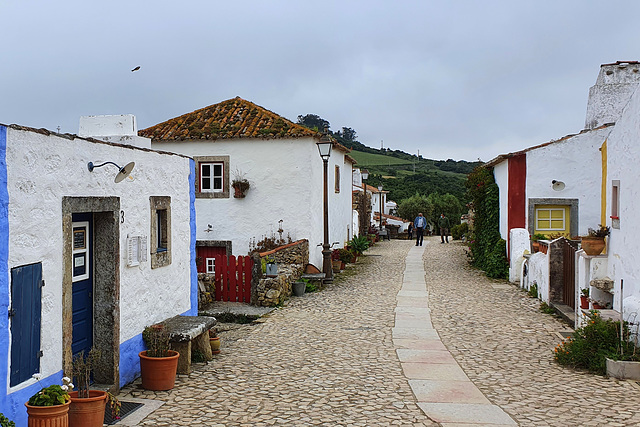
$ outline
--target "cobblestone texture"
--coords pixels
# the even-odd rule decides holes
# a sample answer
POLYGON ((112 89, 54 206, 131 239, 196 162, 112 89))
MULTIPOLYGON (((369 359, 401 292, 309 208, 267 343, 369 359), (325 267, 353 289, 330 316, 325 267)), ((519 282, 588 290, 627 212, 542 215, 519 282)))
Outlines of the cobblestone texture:
POLYGON ((464 254, 465 247, 460 243, 440 244, 436 238, 430 238, 424 254, 426 277, 433 325, 438 331, 443 342, 469 377, 491 402, 498 405, 523 426, 640 426, 640 390, 634 382, 611 379, 561 367, 553 359, 553 349, 561 340, 555 332, 568 329, 567 325, 539 311, 540 301, 529 297, 516 286, 504 286, 507 282, 488 279, 481 272, 470 267, 464 254))
POLYGON ((143 420, 141 426, 257 426, 280 425, 401 426, 436 426, 420 410, 403 374, 391 340, 391 330, 394 324, 395 297, 402 283, 403 261, 409 248, 408 241, 391 241, 376 245, 360 258, 357 265, 348 268, 332 285, 320 292, 292 298, 287 306, 263 318, 259 324, 237 328, 220 334, 223 341, 222 353, 207 365, 196 364, 190 376, 178 376, 176 388, 168 392, 152 392, 139 389, 139 380, 121 391, 121 398, 128 396, 163 400, 167 403, 143 420))

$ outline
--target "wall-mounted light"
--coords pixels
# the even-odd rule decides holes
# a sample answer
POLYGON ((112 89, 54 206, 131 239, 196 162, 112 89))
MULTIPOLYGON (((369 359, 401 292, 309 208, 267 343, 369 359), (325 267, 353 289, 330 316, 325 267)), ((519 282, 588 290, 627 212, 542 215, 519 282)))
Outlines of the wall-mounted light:
POLYGON ((94 168, 102 167, 107 164, 111 164, 117 167, 119 171, 114 180, 115 183, 118 183, 127 178, 135 166, 135 162, 131 162, 122 167, 113 162, 108 161, 98 165, 94 165, 93 162, 89 162, 87 166, 89 171, 92 172, 94 168))
POLYGON ((552 180, 552 189, 556 191, 560 191, 564 189, 565 187, 565 183, 561 181, 556 180, 552 180))

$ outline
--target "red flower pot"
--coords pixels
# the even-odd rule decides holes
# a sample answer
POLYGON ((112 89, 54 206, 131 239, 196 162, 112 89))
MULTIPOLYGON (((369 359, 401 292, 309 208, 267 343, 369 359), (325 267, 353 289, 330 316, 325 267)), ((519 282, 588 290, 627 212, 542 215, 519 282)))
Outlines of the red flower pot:
POLYGON ((69 411, 69 427, 102 427, 104 419, 105 409, 107 398, 107 393, 99 390, 89 390, 89 398, 78 398, 78 391, 70 392, 71 404, 69 411))
POLYGON ((28 427, 69 427, 68 418, 68 414, 71 401, 69 401, 62 405, 48 406, 32 406, 27 403, 25 403, 28 415, 28 427))
POLYGON ((582 295, 581 297, 580 295, 580 308, 583 309, 588 309, 589 307, 589 297, 587 296, 582 295))
POLYGON ((147 351, 143 351, 139 353, 142 382, 142 387, 148 390, 153 390, 158 391, 165 390, 169 390, 173 388, 175 384, 175 379, 177 371, 179 353, 175 351, 169 350, 169 357, 150 357, 146 356, 147 351))

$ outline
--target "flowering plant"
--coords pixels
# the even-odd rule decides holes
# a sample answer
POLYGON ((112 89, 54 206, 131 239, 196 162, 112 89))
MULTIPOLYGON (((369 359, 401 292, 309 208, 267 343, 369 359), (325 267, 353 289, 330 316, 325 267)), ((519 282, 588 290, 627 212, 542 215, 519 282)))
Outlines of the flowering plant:
MULTIPOLYGON (((68 392, 73 390, 74 385, 71 383, 71 379, 67 377, 62 377, 63 385, 61 386, 56 384, 43 388, 29 399, 28 404, 32 406, 51 406, 62 405, 69 401, 70 399, 68 392)), ((42 374, 34 374, 33 376, 38 382, 42 374)))

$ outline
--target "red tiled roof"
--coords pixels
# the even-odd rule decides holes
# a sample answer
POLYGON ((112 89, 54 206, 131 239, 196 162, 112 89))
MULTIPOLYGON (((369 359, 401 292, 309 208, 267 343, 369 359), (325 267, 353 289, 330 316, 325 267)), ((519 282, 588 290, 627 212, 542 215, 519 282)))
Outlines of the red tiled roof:
POLYGON ((264 139, 283 138, 320 137, 319 133, 292 122, 272 112, 249 101, 237 97, 180 116, 148 128, 139 131, 139 135, 157 140, 196 140, 200 139, 213 140, 227 138, 260 138, 264 139))

